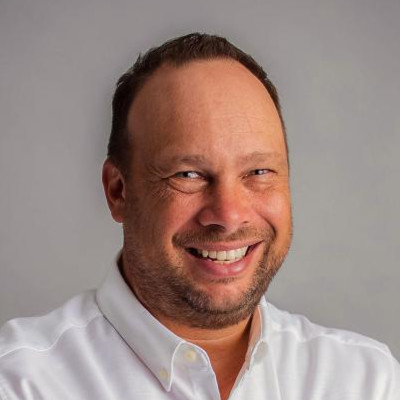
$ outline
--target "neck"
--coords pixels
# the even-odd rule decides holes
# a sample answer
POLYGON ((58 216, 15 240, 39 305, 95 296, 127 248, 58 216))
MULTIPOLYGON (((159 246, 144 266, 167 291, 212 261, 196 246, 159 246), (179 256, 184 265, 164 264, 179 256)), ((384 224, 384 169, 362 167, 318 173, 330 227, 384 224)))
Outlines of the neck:
POLYGON ((244 363, 248 347, 252 317, 246 319, 237 324, 223 329, 213 330, 194 328, 176 324, 176 321, 169 321, 157 315, 157 319, 177 335, 189 342, 197 345, 207 352, 208 356, 217 379, 221 400, 226 400, 229 396, 238 375, 244 363))
POLYGON ((119 262, 119 264, 122 275, 138 299, 153 315, 161 323, 171 331, 183 339, 200 347, 206 351, 217 379, 221 400, 227 400, 238 375, 244 363, 248 347, 252 317, 252 315, 236 324, 224 328, 216 329, 208 329, 192 327, 178 322, 160 314, 155 313, 154 310, 150 310, 142 300, 127 278, 124 270, 119 262))

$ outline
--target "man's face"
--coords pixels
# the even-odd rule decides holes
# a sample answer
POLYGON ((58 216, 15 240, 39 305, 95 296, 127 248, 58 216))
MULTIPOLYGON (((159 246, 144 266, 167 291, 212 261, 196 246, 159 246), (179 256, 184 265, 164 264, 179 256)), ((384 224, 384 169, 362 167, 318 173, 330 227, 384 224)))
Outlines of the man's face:
POLYGON ((263 85, 239 63, 229 60, 194 61, 182 67, 163 66, 147 81, 132 104, 128 119, 128 125, 132 146, 132 160, 125 183, 124 240, 123 259, 125 276, 139 298, 154 315, 196 327, 217 328, 234 324, 251 315, 273 276, 280 266, 289 248, 291 235, 291 221, 287 155, 279 116, 271 99, 263 85))

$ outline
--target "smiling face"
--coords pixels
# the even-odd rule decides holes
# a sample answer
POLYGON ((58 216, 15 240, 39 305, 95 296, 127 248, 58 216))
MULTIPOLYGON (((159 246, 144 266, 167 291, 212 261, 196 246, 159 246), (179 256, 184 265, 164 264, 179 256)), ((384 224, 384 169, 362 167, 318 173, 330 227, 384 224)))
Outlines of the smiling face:
POLYGON ((287 154, 280 120, 272 100, 262 84, 238 62, 224 60, 197 61, 178 67, 164 65, 150 77, 133 102, 128 118, 128 128, 132 144, 132 161, 123 188, 123 210, 117 217, 124 225, 123 265, 125 277, 140 300, 155 316, 195 327, 218 328, 234 324, 250 316, 287 253, 291 237, 291 221, 287 154))

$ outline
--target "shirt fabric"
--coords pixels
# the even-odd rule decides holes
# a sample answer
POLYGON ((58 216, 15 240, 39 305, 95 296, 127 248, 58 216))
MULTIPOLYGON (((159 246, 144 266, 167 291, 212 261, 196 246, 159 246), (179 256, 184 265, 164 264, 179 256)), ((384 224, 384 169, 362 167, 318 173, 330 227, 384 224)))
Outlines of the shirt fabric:
MULTIPOLYGON (((0 329, 0 400, 78 400, 145 399, 158 400, 177 399, 220 400, 216 378, 206 352, 199 347, 183 340, 167 329, 144 308, 128 287, 115 264, 99 289, 76 296, 59 308, 44 316, 11 320, 0 329)), ((263 298, 254 314, 246 360, 228 399, 309 400, 400 400, 400 367, 385 345, 357 334, 340 330, 329 329, 313 324, 304 317, 279 310, 263 298)))

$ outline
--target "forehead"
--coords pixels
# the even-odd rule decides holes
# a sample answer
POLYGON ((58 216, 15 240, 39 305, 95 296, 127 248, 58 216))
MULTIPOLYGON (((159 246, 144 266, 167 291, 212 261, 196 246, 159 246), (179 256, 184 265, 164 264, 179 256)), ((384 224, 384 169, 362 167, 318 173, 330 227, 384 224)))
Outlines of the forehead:
MULTIPOLYGON (((134 153, 151 151, 155 153, 173 147, 190 152, 192 147, 201 148, 207 141, 207 148, 218 147, 225 146, 235 141, 241 147, 233 149, 241 152, 246 151, 246 146, 253 147, 258 139, 273 147, 273 152, 281 148, 284 143, 280 118, 272 100, 262 83, 241 64, 232 60, 223 59, 217 60, 194 61, 179 67, 164 65, 155 72, 144 85, 133 102, 128 117, 128 129, 132 139, 134 153)), ((248 150, 254 151, 254 147, 248 150)))

